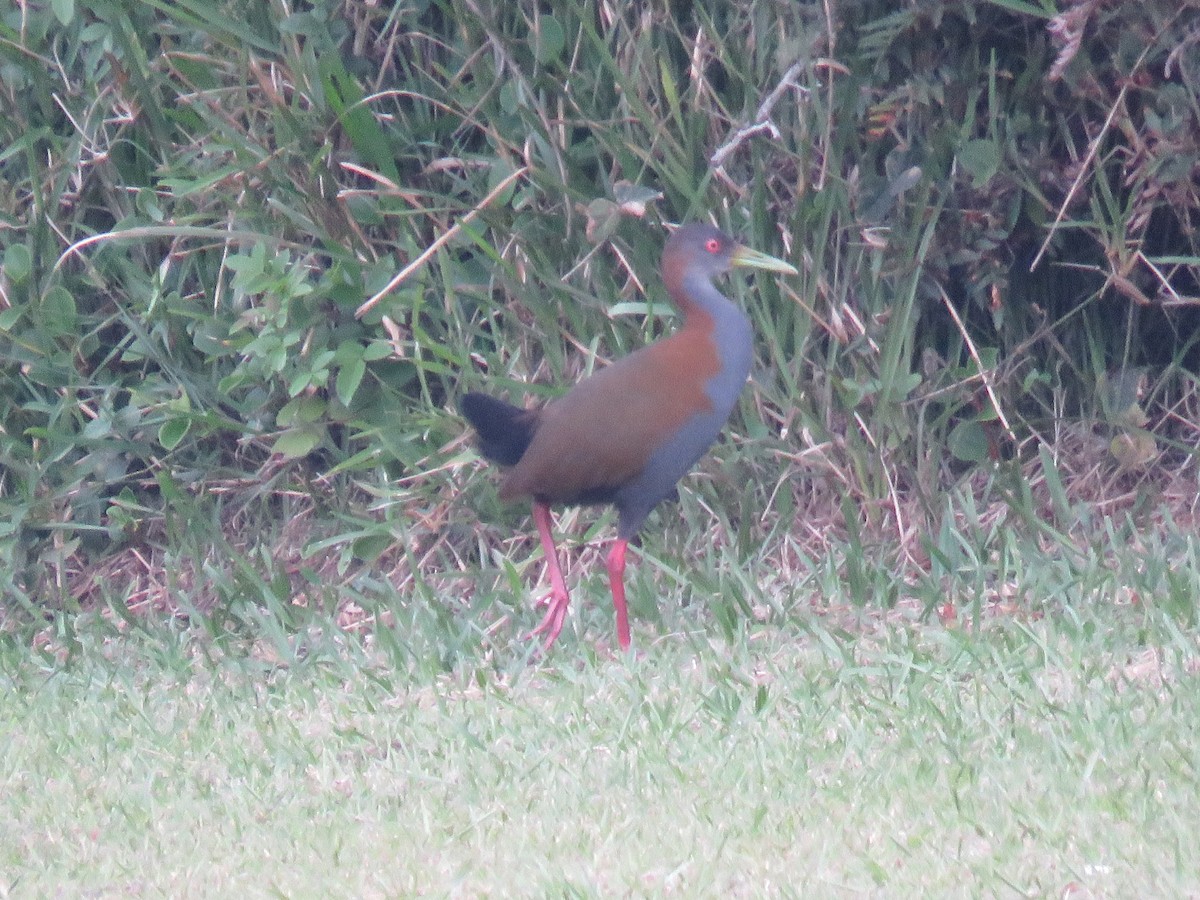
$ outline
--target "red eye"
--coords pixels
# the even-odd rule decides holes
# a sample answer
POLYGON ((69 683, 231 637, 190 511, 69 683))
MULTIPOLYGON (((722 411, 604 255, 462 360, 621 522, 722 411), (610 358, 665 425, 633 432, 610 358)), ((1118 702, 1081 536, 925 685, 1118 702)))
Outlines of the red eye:
POLYGON ((711 254, 715 254, 719 253, 721 248, 720 241, 716 238, 709 238, 705 243, 705 250, 711 254))

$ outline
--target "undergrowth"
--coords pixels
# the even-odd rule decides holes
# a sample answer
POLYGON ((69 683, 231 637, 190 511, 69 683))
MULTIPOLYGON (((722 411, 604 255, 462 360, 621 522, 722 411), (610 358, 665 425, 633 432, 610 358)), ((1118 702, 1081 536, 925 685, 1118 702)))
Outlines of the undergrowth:
MULTIPOLYGON (((57 613, 179 614, 220 635, 278 631, 280 647, 295 646, 322 615, 409 653, 406 630, 430 628, 429 654, 448 665, 522 612, 538 565, 519 510, 502 508, 454 410, 457 396, 479 387, 532 403, 671 328, 669 306, 655 274, 665 224, 710 217, 752 246, 793 260, 801 276, 724 286, 749 310, 758 335, 756 368, 725 438, 643 537, 642 590, 746 598, 713 612, 727 628, 841 585, 880 609, 914 601, 929 616, 948 583, 1006 602, 1023 554, 1044 553, 1066 569, 1120 532, 1195 556, 1166 536, 1194 530, 1197 509, 1200 118, 1200 4, 954 0, 920 5, 719 3, 649 4, 439 2, 252 4, 236 16, 220 4, 21 3, 0 12, 0 434, 0 590, 9 627, 57 613)), ((568 556, 590 564, 603 519, 568 556)), ((569 513, 562 527, 579 535, 591 517, 569 513)))

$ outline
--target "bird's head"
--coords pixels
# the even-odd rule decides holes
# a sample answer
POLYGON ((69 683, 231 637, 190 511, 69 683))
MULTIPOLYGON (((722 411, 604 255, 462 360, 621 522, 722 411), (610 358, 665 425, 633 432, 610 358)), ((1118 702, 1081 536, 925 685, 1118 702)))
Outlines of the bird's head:
POLYGON ((790 274, 799 274, 794 267, 779 259, 743 246, 714 226, 702 222, 679 227, 668 240, 663 252, 662 269, 667 288, 674 295, 682 288, 684 279, 690 276, 699 276, 708 281, 736 267, 745 267, 790 274))

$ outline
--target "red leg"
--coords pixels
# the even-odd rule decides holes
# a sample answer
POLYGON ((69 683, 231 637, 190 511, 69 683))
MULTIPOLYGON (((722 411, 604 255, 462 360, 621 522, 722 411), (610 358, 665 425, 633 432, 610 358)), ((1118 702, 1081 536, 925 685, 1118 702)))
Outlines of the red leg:
POLYGON ((630 633, 624 585, 623 581, 625 566, 625 559, 628 543, 628 539, 616 539, 607 557, 607 567, 616 619, 617 635, 620 648, 626 651, 630 646, 630 633))
POLYGON ((555 642, 561 632, 569 604, 569 594, 560 568, 551 528, 552 522, 550 510, 547 504, 535 501, 533 505, 533 516, 538 530, 551 583, 551 594, 548 600, 548 610, 540 623, 525 636, 526 639, 542 634, 546 635, 542 649, 548 651, 555 642))

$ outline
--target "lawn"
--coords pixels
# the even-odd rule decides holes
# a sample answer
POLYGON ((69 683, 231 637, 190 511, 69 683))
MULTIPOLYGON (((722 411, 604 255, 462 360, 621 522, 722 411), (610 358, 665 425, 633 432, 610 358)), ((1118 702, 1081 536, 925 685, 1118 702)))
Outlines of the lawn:
POLYGON ((80 641, 65 667, 10 644, 4 652, 0 869, 6 894, 17 896, 597 896, 678 894, 688 896, 1188 896, 1200 891, 1197 722, 1200 718, 1200 647, 1164 611, 1098 593, 1090 602, 1035 618, 998 616, 948 627, 901 615, 862 618, 852 632, 816 610, 787 627, 755 626, 726 641, 698 628, 661 635, 635 627, 635 653, 626 659, 566 636, 550 659, 530 664, 521 643, 441 677, 423 678, 360 658, 270 665, 253 654, 220 658, 196 652, 204 640, 181 633, 173 644, 160 634, 80 641))

